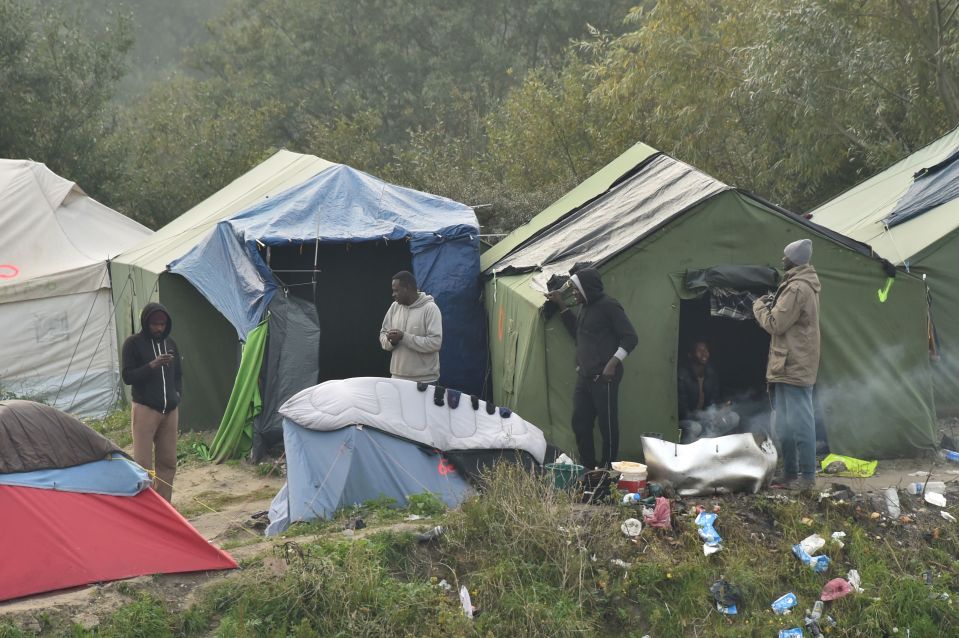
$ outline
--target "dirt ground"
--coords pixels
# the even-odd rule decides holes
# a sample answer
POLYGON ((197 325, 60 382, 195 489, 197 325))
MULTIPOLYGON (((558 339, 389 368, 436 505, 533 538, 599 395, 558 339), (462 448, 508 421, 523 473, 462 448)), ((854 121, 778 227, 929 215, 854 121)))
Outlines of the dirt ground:
MULTIPOLYGON (((221 465, 194 462, 179 469, 175 483, 174 504, 203 536, 215 544, 228 547, 229 553, 240 563, 253 557, 265 557, 262 562, 268 571, 273 564, 278 576, 285 567, 283 561, 274 557, 274 546, 281 543, 262 536, 262 521, 258 527, 252 516, 268 509, 272 497, 286 480, 276 476, 260 476, 253 467, 241 464, 221 465)), ((132 593, 143 590, 160 599, 172 610, 186 610, 209 584, 233 577, 240 572, 211 572, 149 576, 89 586, 0 603, 0 622, 10 622, 28 631, 40 631, 43 615, 90 628, 95 626, 123 604, 130 602, 132 593)), ((909 483, 925 481, 925 472, 931 472, 931 479, 947 482, 947 497, 954 500, 959 490, 959 465, 937 457, 933 459, 900 459, 880 462, 875 475, 867 479, 852 479, 821 475, 816 483, 819 494, 829 494, 845 486, 858 496, 854 499, 861 504, 861 517, 866 520, 872 512, 882 509, 881 492, 890 485, 902 489, 909 483)), ((919 542, 926 527, 949 524, 939 519, 938 510, 924 505, 919 497, 902 497, 916 502, 904 504, 904 512, 909 512, 915 520, 907 526, 893 525, 919 542)), ((750 520, 749 495, 732 495, 720 501, 741 511, 745 520, 750 520)), ((770 489, 764 494, 771 498, 793 498, 792 494, 770 489)), ((417 529, 412 523, 399 523, 388 527, 401 531, 417 529)), ((309 542, 312 538, 298 538, 296 542, 309 542)))

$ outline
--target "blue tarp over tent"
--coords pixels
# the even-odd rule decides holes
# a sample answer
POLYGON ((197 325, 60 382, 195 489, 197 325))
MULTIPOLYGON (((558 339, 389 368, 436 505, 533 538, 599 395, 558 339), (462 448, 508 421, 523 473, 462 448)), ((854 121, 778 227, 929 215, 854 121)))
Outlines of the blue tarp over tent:
POLYGON ((396 186, 344 165, 335 165, 300 184, 218 223, 212 233, 185 255, 169 265, 169 270, 186 278, 235 327, 241 340, 262 320, 280 284, 261 255, 258 247, 387 241, 409 240, 413 269, 420 288, 432 295, 443 313, 444 340, 441 355, 441 383, 478 395, 481 391, 486 369, 485 322, 480 295, 478 223, 472 208, 449 199, 396 186))

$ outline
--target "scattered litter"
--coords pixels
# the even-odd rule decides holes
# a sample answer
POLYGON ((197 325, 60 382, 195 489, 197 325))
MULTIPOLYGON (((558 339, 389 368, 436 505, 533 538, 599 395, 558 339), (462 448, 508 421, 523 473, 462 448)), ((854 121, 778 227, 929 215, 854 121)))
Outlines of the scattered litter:
POLYGON ((655 505, 651 515, 647 515, 644 510, 644 522, 649 526, 654 528, 665 529, 671 528, 671 511, 669 501, 663 497, 657 497, 655 500, 655 505))
POLYGON ((873 476, 879 461, 869 461, 833 454, 829 454, 821 461, 821 467, 823 471, 842 477, 855 478, 867 478, 873 476), (845 467, 840 469, 838 465, 833 466, 835 472, 828 472, 829 467, 835 462, 839 462, 845 467))
POLYGON ((812 518, 808 517, 804 517, 801 519, 801 523, 807 526, 812 526, 815 522, 812 518))
POLYGON ((881 514, 878 512, 872 512, 870 515, 870 519, 875 520, 881 518, 881 514))
POLYGON ((921 471, 916 471, 909 474, 908 476, 928 476, 931 472, 919 470, 921 471))
POLYGON ((819 623, 822 618, 824 604, 822 600, 817 600, 812 611, 807 610, 807 614, 804 620, 806 628, 814 638, 822 638, 823 635, 819 623))
POLYGON ((771 606, 774 612, 778 615, 782 615, 789 614, 792 608, 796 606, 798 602, 797 597, 792 592, 785 594, 772 603, 771 606))
POLYGON ((904 525, 913 523, 914 522, 912 518, 906 515, 901 515, 899 518, 899 522, 904 525))
POLYGON ((613 559, 609 561, 612 565, 625 569, 629 568, 629 564, 624 561, 620 559, 613 559))
POLYGON ((791 548, 795 556, 804 564, 810 567, 815 573, 823 573, 828 568, 830 561, 829 557, 824 555, 816 556, 812 556, 803 550, 801 544, 796 544, 791 548))
POLYGON ((410 521, 414 521, 419 520, 423 518, 423 516, 416 514, 409 514, 405 519, 405 520, 410 521))
POLYGON ((946 507, 946 498, 941 494, 933 492, 926 492, 924 495, 924 500, 928 503, 937 507, 946 507))
POLYGON ((803 638, 803 633, 801 628, 795 627, 797 628, 784 629, 780 630, 778 634, 778 638, 803 638))
POLYGON ((462 585, 459 591, 459 596, 465 615, 471 620, 474 616, 474 608, 472 604, 470 595, 465 585, 462 585))
POLYGON ((431 541, 441 536, 444 532, 443 526, 436 526, 426 532, 418 534, 417 538, 418 542, 423 543, 431 541))
POLYGON ((738 606, 742 601, 742 594, 740 589, 736 586, 723 579, 719 579, 710 588, 710 592, 713 598, 716 603, 717 611, 725 615, 736 615, 738 612, 738 606))
POLYGON ((848 571, 847 576, 847 580, 853 589, 858 593, 862 593, 863 591, 861 584, 861 578, 858 570, 853 569, 848 571))
POLYGON ((846 579, 840 578, 836 578, 827 582, 822 590, 820 598, 824 601, 832 601, 846 596, 854 590, 851 584, 846 579))
POLYGON ((714 527, 714 523, 718 517, 715 513, 700 512, 697 516, 695 520, 700 537, 704 540, 704 554, 707 556, 720 551, 722 539, 714 527))
POLYGON ((959 452, 947 449, 943 449, 940 453, 943 458, 950 461, 955 462, 959 462, 959 452))
POLYGON ((908 494, 915 495, 921 494, 924 492, 931 492, 944 493, 946 486, 944 482, 940 481, 928 481, 926 482, 912 482, 907 485, 906 490, 908 494))
POLYGON ((628 493, 623 496, 622 501, 622 505, 633 505, 639 503, 641 503, 644 499, 642 495, 637 493, 628 493))
POLYGON ((946 511, 942 510, 940 513, 942 518, 950 522, 956 522, 957 519, 953 515, 946 511))
POLYGON ((824 547, 826 542, 824 538, 818 534, 814 534, 809 536, 800 542, 800 546, 804 552, 810 555, 814 555, 821 549, 824 547))
POLYGON ((831 536, 832 542, 837 545, 841 548, 844 547, 844 542, 842 539, 846 538, 846 533, 842 531, 832 532, 831 536))
POLYGON ((446 591, 450 591, 452 590, 452 586, 444 579, 443 579, 436 585, 440 588, 446 591))
POLYGON ((640 534, 642 530, 642 524, 638 519, 630 518, 621 523, 621 530, 623 534, 630 538, 634 538, 640 534))
POLYGON ((574 465, 575 463, 569 456, 563 453, 555 459, 554 463, 560 465, 574 465))
POLYGON ((890 518, 898 518, 901 512, 897 489, 894 487, 888 487, 884 493, 884 503, 890 518))

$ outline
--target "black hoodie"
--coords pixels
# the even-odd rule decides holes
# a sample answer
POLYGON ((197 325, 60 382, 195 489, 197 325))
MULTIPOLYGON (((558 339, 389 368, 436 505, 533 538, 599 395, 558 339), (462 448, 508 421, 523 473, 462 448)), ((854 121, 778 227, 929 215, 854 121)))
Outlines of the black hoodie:
POLYGON ((591 379, 602 373, 605 366, 621 346, 627 353, 634 349, 638 342, 638 337, 621 304, 616 300, 603 293, 603 285, 599 272, 592 268, 586 268, 575 273, 582 287, 586 302, 575 317, 571 311, 561 313, 564 324, 576 343, 576 362, 578 375, 591 379))
POLYGON ((173 339, 169 337, 172 327, 172 318, 164 306, 158 303, 149 303, 143 308, 140 318, 141 331, 128 337, 123 344, 122 353, 122 376, 124 383, 131 385, 131 392, 133 401, 163 413, 171 412, 179 405, 182 389, 182 373, 180 353, 173 339), (167 314, 167 327, 160 339, 154 339, 151 335, 148 323, 149 316, 158 310, 167 314), (163 353, 173 353, 173 359, 169 365, 152 368, 148 364, 163 353))

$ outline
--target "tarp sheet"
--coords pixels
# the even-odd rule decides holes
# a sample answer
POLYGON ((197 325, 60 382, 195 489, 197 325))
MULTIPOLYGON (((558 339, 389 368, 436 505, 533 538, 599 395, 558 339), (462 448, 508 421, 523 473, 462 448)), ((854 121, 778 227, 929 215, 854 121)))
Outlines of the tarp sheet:
POLYGON ((26 472, 45 469, 70 467, 104 459, 119 448, 106 438, 73 417, 52 407, 29 401, 11 400, 0 402, 0 474, 26 472))
POLYGON ((241 356, 241 360, 234 387, 221 422, 209 449, 209 459, 219 463, 230 458, 240 458, 251 450, 253 439, 253 421, 262 409, 262 402, 259 390, 259 379, 269 328, 269 321, 265 320, 250 332, 241 356))
POLYGON ((9 474, 0 474, 0 485, 6 485, 118 496, 132 496, 149 487, 152 481, 147 472, 134 462, 120 454, 113 454, 110 459, 102 460, 62 469, 48 469, 9 474))
POLYGON ((339 508, 383 497, 394 499, 398 506, 406 506, 409 495, 430 492, 451 507, 458 505, 471 492, 467 481, 448 465, 440 453, 372 428, 353 426, 331 431, 309 431, 284 418, 283 427, 289 480, 274 499, 270 508, 267 535, 277 535, 294 522, 330 517, 339 508))
POLYGON ((316 308, 308 301, 284 294, 276 295, 270 306, 269 322, 271 326, 265 361, 265 373, 260 376, 264 385, 263 396, 263 409, 253 422, 253 440, 252 457, 255 462, 274 452, 283 439, 282 417, 279 412, 280 406, 297 393, 316 384, 319 373, 318 351, 321 334, 316 308))
POLYGON ((603 196, 577 210, 538 235, 535 239, 494 264, 488 273, 505 274, 541 270, 547 276, 554 273, 566 273, 576 262, 587 261, 598 264, 614 256, 684 211, 730 187, 682 162, 665 155, 659 155, 651 160, 633 176, 627 178, 603 196))
MULTIPOLYGON (((235 327, 241 339, 260 321, 279 285, 257 246, 362 241, 416 239, 421 235, 459 235, 455 227, 463 226, 478 234, 478 222, 471 208, 448 199, 393 185, 344 165, 336 165, 274 197, 256 204, 218 224, 213 232, 188 253, 170 264, 170 270, 187 278, 235 327)), ((428 288, 424 280, 421 287, 428 288)))
POLYGON ((158 573, 172 573, 236 568, 236 564, 231 557, 208 542, 168 503, 152 489, 143 490, 135 496, 122 497, 0 485, 0 512, 4 513, 5 524, 0 525, 0 544, 4 549, 4 557, 0 564, 0 601, 74 586, 158 573))
POLYGON ((959 197, 959 150, 954 150, 948 157, 933 166, 920 169, 914 176, 914 180, 907 191, 897 203, 893 211, 882 220, 889 228, 905 222, 943 204, 959 197))

